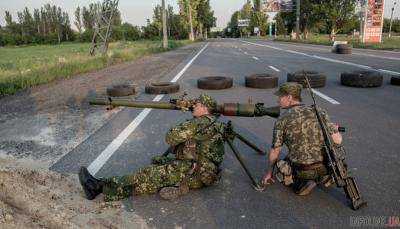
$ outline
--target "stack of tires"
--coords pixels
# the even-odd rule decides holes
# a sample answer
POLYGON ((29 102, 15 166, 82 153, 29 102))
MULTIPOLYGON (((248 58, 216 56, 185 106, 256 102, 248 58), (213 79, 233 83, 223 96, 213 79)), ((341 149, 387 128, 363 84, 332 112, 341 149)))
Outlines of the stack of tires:
POLYGON ((334 52, 338 54, 352 54, 352 47, 350 45, 346 44, 337 44, 334 49, 334 52))
POLYGON ((391 78, 391 84, 394 85, 400 86, 400 77, 395 77, 395 76, 391 78))
POLYGON ((289 73, 287 76, 287 82, 296 82, 303 85, 304 88, 308 87, 307 86, 305 79, 305 75, 309 79, 310 85, 313 88, 320 88, 325 86, 326 84, 326 76, 323 74, 319 73, 315 71, 306 71, 302 70, 304 71, 293 72, 295 73, 289 73))
POLYGON ((178 92, 180 90, 180 86, 178 83, 164 82, 155 82, 148 84, 145 88, 145 92, 148 94, 169 94, 178 92))
POLYGON ((383 82, 383 75, 377 72, 373 71, 356 71, 352 72, 346 72, 341 74, 341 84, 346 86, 355 87, 367 88, 370 87, 378 87, 382 86, 383 82))
POLYGON ((272 88, 276 88, 278 85, 278 77, 274 75, 265 73, 267 74, 255 74, 248 76, 245 77, 245 86, 251 88, 268 89, 272 88))
POLYGON ((135 95, 137 90, 136 89, 136 85, 132 84, 117 84, 119 85, 115 85, 108 87, 107 86, 106 92, 108 96, 113 97, 123 97, 135 95))
POLYGON ((229 77, 217 76, 212 76, 210 77, 205 77, 198 79, 197 84, 197 85, 199 89, 214 90, 218 90, 231 88, 233 85, 233 79, 229 77))

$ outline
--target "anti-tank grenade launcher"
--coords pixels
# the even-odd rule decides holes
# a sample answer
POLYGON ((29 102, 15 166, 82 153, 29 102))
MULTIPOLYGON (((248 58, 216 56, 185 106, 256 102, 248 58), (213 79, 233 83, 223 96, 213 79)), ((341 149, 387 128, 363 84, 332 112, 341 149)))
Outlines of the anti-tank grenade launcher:
MULTIPOLYGON (((184 97, 186 96, 182 96, 177 99, 172 99, 168 102, 144 101, 139 101, 124 99, 118 99, 109 97, 97 98, 91 100, 88 102, 92 105, 100 105, 109 106, 109 110, 115 107, 126 107, 143 108, 162 109, 175 110, 188 111, 192 111, 198 100, 192 99, 188 99, 184 97)), ((212 114, 227 116, 253 117, 257 117, 268 116, 275 118, 279 117, 280 113, 280 107, 265 107, 263 103, 224 103, 222 104, 218 104, 214 110, 212 110, 212 114)))

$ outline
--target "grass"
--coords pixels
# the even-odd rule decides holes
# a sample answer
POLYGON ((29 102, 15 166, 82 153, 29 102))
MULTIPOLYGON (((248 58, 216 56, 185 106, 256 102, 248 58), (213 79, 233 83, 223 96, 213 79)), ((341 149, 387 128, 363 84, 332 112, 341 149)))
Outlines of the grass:
POLYGON ((0 47, 0 97, 13 94, 20 90, 33 87, 37 85, 48 83, 61 78, 69 78, 79 74, 101 69, 114 64, 133 60, 151 54, 171 50, 190 43, 190 41, 169 41, 169 49, 162 49, 160 41, 147 41, 121 42, 111 43, 107 55, 103 56, 102 55, 90 56, 89 53, 90 43, 65 43, 58 45, 44 45, 17 47, 0 47))
MULTIPOLYGON (((336 40, 339 41, 347 41, 355 48, 375 49, 382 50, 400 50, 400 37, 393 37, 389 38, 385 36, 382 43, 376 44, 365 44, 361 43, 358 39, 355 39, 350 36, 342 35, 337 35, 336 40)), ((334 43, 330 41, 328 35, 310 35, 308 39, 306 40, 293 40, 287 37, 280 36, 275 39, 275 41, 292 42, 312 44, 325 45, 331 46, 334 43)))

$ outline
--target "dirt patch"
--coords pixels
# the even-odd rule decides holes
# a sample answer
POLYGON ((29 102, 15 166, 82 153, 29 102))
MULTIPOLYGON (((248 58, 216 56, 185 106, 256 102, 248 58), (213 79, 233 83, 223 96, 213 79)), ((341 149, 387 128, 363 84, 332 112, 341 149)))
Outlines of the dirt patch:
POLYGON ((19 158, 29 158, 46 162, 50 165, 69 152, 102 126, 121 109, 106 112, 103 107, 90 106, 87 99, 96 95, 104 95, 108 86, 124 83, 137 84, 142 91, 148 82, 160 79, 170 72, 202 45, 198 42, 173 51, 147 56, 134 61, 112 66, 102 70, 73 77, 69 79, 62 79, 46 85, 41 85, 31 89, 23 91, 11 96, 0 98, 0 154, 10 155, 19 158))
POLYGON ((147 224, 142 218, 125 208, 121 202, 105 204, 101 195, 95 201, 89 201, 85 199, 76 175, 62 175, 48 170, 50 165, 69 152, 102 126, 121 109, 117 109, 107 112, 103 108, 89 106, 88 97, 98 94, 104 94, 107 86, 123 83, 132 83, 144 86, 147 82, 160 79, 172 70, 198 48, 202 44, 193 44, 173 51, 145 57, 135 61, 110 67, 103 70, 58 81, 20 92, 12 96, 0 98, 0 228, 148 228, 147 224))
POLYGON ((125 210, 121 202, 104 203, 100 197, 94 201, 88 201, 82 197, 83 194, 76 176, 69 176, 51 172, 42 168, 40 164, 27 160, 16 160, 2 157, 0 160, 0 227, 5 228, 122 228, 128 226, 131 228, 147 228, 145 221, 138 216, 125 210))

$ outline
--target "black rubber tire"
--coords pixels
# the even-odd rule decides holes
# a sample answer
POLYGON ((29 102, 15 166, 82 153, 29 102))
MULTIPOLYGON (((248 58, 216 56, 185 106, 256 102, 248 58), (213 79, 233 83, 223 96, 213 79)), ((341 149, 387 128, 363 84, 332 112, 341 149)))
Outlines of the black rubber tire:
POLYGON ((274 75, 270 74, 252 74, 254 75, 246 76, 245 79, 245 83, 246 87, 255 88, 265 89, 276 88, 278 85, 278 77, 274 75))
POLYGON ((336 46, 336 53, 339 54, 352 54, 352 47, 347 44, 339 44, 337 45, 336 46))
POLYGON ((217 76, 213 76, 211 77, 206 77, 198 79, 197 84, 197 85, 199 89, 214 90, 218 90, 231 88, 233 85, 233 79, 229 77, 217 76))
POLYGON ((383 75, 377 72, 371 71, 353 71, 355 72, 348 73, 346 72, 341 74, 341 84, 346 86, 355 87, 367 88, 368 87, 378 87, 382 86, 383 82, 383 75))
POLYGON ((313 88, 320 88, 325 86, 326 84, 326 76, 322 74, 315 71, 297 71, 299 72, 292 73, 288 73, 287 78, 287 82, 296 82, 303 85, 304 89, 305 88, 307 87, 305 80, 305 76, 306 74, 310 82, 310 86, 313 88))
POLYGON ((391 84, 394 85, 400 86, 400 77, 392 77, 391 80, 391 84))
POLYGON ((150 94, 170 94, 178 92, 180 90, 180 86, 178 83, 164 82, 154 82, 147 85, 146 85, 145 89, 145 93, 150 94))
POLYGON ((130 96, 136 94, 136 89, 135 85, 131 84, 121 84, 119 85, 114 85, 110 87, 107 87, 106 92, 108 96, 113 97, 119 97, 130 96))

